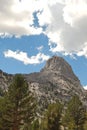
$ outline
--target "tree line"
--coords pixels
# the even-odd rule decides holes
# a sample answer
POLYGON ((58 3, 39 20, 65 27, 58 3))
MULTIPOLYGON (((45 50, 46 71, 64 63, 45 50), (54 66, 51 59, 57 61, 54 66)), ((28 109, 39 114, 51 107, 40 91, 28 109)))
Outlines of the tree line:
POLYGON ((4 90, 0 88, 0 130, 86 130, 87 128, 87 115, 86 110, 81 101, 77 95, 74 95, 68 103, 66 109, 63 104, 62 104, 58 101, 55 103, 49 105, 47 110, 44 111, 42 117, 43 118, 38 118, 37 113, 37 108, 38 104, 35 98, 33 93, 29 90, 29 86, 27 82, 24 77, 20 74, 16 74, 13 79, 13 80, 10 85, 9 85, 7 90, 4 90))

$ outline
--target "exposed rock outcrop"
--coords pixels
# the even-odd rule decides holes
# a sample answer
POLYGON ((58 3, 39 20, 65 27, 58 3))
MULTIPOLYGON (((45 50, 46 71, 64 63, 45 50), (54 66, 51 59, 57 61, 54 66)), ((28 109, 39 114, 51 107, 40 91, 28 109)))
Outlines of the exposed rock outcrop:
POLYGON ((57 101, 55 100, 60 100, 61 102, 66 104, 68 100, 70 100, 71 97, 76 94, 78 95, 85 105, 87 105, 87 103, 85 99, 85 91, 80 83, 79 79, 77 77, 72 70, 71 66, 62 58, 57 56, 53 56, 52 58, 48 60, 44 68, 38 73, 34 73, 27 75, 25 75, 25 77, 29 83, 31 87, 30 87, 32 92, 33 91, 35 94, 39 103, 40 109, 41 111, 44 108, 46 108, 48 104, 57 101))

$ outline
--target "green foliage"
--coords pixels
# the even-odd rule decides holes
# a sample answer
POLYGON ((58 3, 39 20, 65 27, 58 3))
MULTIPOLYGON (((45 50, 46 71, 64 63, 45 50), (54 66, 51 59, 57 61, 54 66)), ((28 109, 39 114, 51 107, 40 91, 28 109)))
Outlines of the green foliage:
POLYGON ((84 125, 84 130, 87 130, 87 110, 86 112, 86 119, 84 125))
POLYGON ((4 96, 4 91, 0 86, 0 96, 4 96))
POLYGON ((31 128, 31 130, 39 130, 39 120, 37 119, 32 123, 31 128))
POLYGON ((8 91, 4 91, 4 93, 2 89, 0 89, 0 130, 60 130, 60 127, 63 122, 64 127, 68 129, 66 130, 86 130, 87 128, 87 114, 83 105, 78 96, 76 95, 70 100, 67 106, 67 108, 64 115, 64 113, 62 113, 62 109, 63 107, 59 102, 55 103, 49 105, 47 110, 45 111, 42 120, 41 118, 41 123, 39 119, 36 119, 36 101, 32 94, 29 90, 29 88, 28 84, 22 75, 18 74, 16 75, 15 75, 12 82, 8 88, 8 91), (61 118, 64 117, 63 119, 61 118))
POLYGON ((51 103, 48 107, 48 109, 44 116, 44 118, 41 125, 42 125, 42 129, 45 130, 59 130, 60 129, 61 115, 62 109, 62 105, 59 103, 53 103, 52 105, 51 103))
POLYGON ((83 130, 83 126, 85 121, 85 109, 82 104, 82 103, 77 95, 75 95, 69 102, 67 108, 64 118, 64 125, 66 125, 67 126, 69 130, 83 130))
POLYGON ((1 130, 17 130, 21 129, 28 130, 28 127, 34 119, 36 106, 35 100, 31 93, 29 92, 29 88, 27 83, 22 75, 19 74, 15 75, 13 80, 10 86, 9 87, 7 92, 3 98, 3 100, 1 100, 0 106, 1 107, 1 103, 2 105, 2 110, 4 106, 4 110, 2 111, 0 107, 0 110, 0 112, 4 114, 3 115, 0 119, 1 120, 0 125, 3 124, 2 127, 3 129, 1 130))
POLYGON ((3 115, 5 110, 4 109, 5 103, 4 102, 4 98, 2 97, 0 97, 0 130, 3 130, 4 121, 3 120, 3 115))

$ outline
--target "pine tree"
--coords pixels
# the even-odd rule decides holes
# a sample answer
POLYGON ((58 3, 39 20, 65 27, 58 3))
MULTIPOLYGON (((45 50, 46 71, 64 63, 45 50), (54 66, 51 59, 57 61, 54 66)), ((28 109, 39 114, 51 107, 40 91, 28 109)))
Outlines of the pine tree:
POLYGON ((27 130, 28 130, 29 125, 30 125, 33 120, 35 115, 35 111, 36 105, 35 100, 32 94, 29 90, 28 84, 25 80, 23 76, 19 74, 15 75, 13 80, 10 86, 9 87, 7 92, 4 98, 5 110, 3 114, 3 117, 2 118, 4 122, 4 127, 3 125, 4 130, 20 130, 20 128, 27 130))
POLYGON ((60 128, 61 119, 62 109, 62 105, 58 102, 59 103, 54 103, 49 105, 48 108, 47 112, 45 113, 44 120, 43 120, 41 125, 42 125, 43 128, 41 129, 46 130, 59 130, 60 128))
POLYGON ((39 124, 39 120, 37 118, 32 124, 32 125, 30 130, 39 130, 40 125, 39 124))
POLYGON ((0 96, 4 96, 4 91, 0 86, 0 96))
POLYGON ((86 119, 84 125, 84 130, 87 130, 87 109, 86 111, 86 119))
POLYGON ((4 98, 2 97, 0 97, 0 130, 4 130, 3 129, 4 122, 2 116, 3 118, 4 110, 4 104, 5 106, 4 102, 4 98))
POLYGON ((84 108, 82 103, 77 95, 74 95, 76 96, 72 96, 74 97, 70 100, 68 105, 67 108, 64 119, 64 121, 69 130, 83 130, 83 126, 85 121, 85 108, 84 108))

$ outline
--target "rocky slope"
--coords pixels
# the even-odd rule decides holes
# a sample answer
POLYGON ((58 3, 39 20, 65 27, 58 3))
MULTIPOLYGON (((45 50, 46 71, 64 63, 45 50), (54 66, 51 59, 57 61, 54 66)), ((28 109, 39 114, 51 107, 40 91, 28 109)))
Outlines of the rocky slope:
POLYGON ((77 94, 84 103, 86 106, 87 104, 85 95, 85 91, 80 83, 79 79, 76 76, 73 72, 71 67, 63 58, 55 56, 52 57, 52 58, 48 60, 44 68, 38 73, 33 73, 28 75, 24 75, 28 82, 31 87, 30 86, 31 91, 33 91, 35 95, 36 96, 39 103, 40 109, 41 111, 44 108, 46 108, 48 104, 57 101, 55 100, 59 100, 65 104, 66 104, 69 99, 74 95, 77 94))
POLYGON ((7 88, 9 84, 12 80, 13 79, 13 75, 9 74, 6 73, 1 70, 0 71, 0 87, 4 89, 8 89, 7 88))
MULTIPOLYGON (((42 112, 43 110, 43 109, 47 108, 48 104, 51 103, 52 103, 58 100, 65 104, 66 104, 71 97, 76 94, 78 95, 85 105, 87 105, 87 100, 86 93, 82 86, 81 85, 79 80, 73 72, 71 67, 63 58, 55 56, 52 57, 52 58, 48 60, 45 66, 40 72, 36 73, 28 74, 24 74, 24 76, 28 82, 30 89, 35 95, 39 105, 39 112, 42 112)), ((13 77, 13 75, 11 75, 4 73, 1 70, 0 73, 0 86, 4 88, 7 88, 8 85, 11 81, 13 77)))

